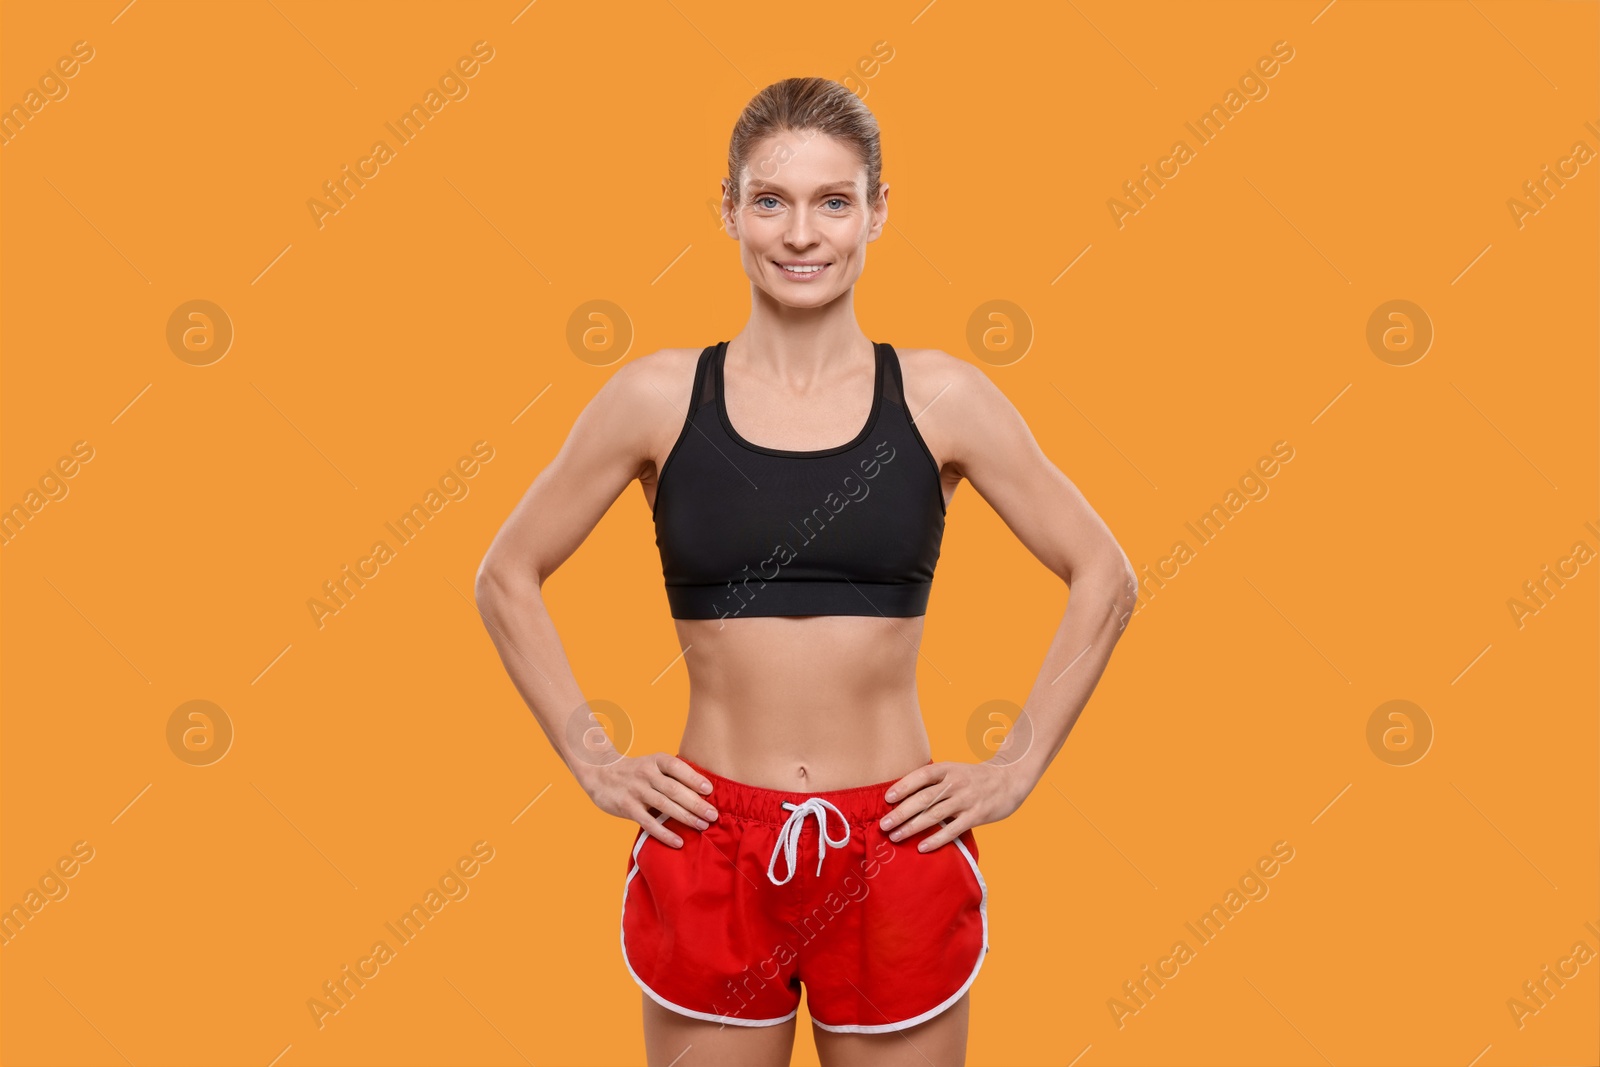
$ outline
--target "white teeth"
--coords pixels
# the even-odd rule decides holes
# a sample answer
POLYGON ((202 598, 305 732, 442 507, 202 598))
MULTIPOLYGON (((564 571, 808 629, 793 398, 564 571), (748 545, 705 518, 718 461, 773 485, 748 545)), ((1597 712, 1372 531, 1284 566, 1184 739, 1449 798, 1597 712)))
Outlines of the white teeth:
POLYGON ((779 265, 785 270, 796 273, 814 273, 821 270, 826 265, 795 266, 787 265, 779 265))

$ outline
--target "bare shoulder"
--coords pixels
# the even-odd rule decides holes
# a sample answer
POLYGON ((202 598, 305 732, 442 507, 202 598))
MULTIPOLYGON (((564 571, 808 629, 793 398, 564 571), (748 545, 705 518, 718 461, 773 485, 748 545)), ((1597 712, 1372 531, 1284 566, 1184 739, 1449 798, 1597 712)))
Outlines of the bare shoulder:
POLYGON ((986 374, 972 363, 939 349, 919 348, 915 349, 897 349, 907 396, 915 411, 939 397, 941 404, 946 396, 973 399, 996 390, 986 374))
POLYGON ((617 368, 594 398, 608 409, 608 418, 624 418, 634 420, 636 429, 645 429, 653 425, 666 409, 675 408, 681 417, 687 407, 697 360, 701 350, 689 348, 663 348, 631 360, 617 368))
POLYGON ((983 435, 998 424, 1019 418, 1009 399, 978 365, 939 349, 922 348, 898 350, 908 409, 919 432, 942 465, 961 473, 968 459, 982 446, 983 435))
POLYGON ((646 464, 657 452, 660 438, 676 431, 686 412, 698 349, 663 349, 631 360, 615 368, 584 404, 563 446, 563 451, 595 449, 627 458, 630 462, 646 464))
MULTIPOLYGON (((631 360, 619 367, 612 376, 624 388, 630 391, 647 390, 652 386, 667 386, 685 374, 692 377, 701 348, 662 348, 631 360)), ((682 388, 687 392, 691 384, 685 381, 682 388)))
POLYGON ((690 403, 694 374, 702 348, 663 348, 632 360, 617 369, 596 397, 598 403, 605 394, 606 424, 615 427, 632 441, 647 471, 668 450, 682 428, 690 403))

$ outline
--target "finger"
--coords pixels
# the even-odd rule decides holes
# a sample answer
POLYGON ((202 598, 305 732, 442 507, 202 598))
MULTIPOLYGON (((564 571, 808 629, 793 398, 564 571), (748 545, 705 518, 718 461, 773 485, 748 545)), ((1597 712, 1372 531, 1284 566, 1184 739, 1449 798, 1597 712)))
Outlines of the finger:
POLYGON ((918 843, 918 851, 927 852, 944 845, 957 838, 974 824, 967 813, 963 813, 951 820, 939 830, 918 843))
MULTIPOLYGON (((704 820, 715 821, 717 817, 717 810, 708 800, 678 780, 662 776, 652 784, 657 792, 677 804, 686 811, 704 820)), ((698 828, 705 829, 704 825, 697 824, 698 828)))
POLYGON ((683 843, 679 836, 666 828, 659 819, 650 814, 641 804, 639 811, 632 816, 639 823, 646 833, 669 847, 680 849, 683 843))
POLYGON ((887 831, 903 825, 928 807, 942 799, 935 787, 925 787, 909 796, 880 820, 880 827, 887 831))
POLYGON ((657 768, 656 773, 649 775, 649 784, 655 789, 677 802, 687 810, 697 813, 703 819, 714 820, 717 816, 716 808, 698 790, 699 783, 711 784, 705 778, 685 763, 688 775, 688 782, 671 774, 675 767, 657 768))
POLYGON ((685 761, 675 756, 665 755, 657 763, 657 768, 663 773, 685 784, 692 790, 701 794, 709 794, 712 790, 712 782, 685 761))
MULTIPOLYGON (((708 822, 660 789, 652 789, 643 798, 648 805, 684 825, 703 830, 710 826, 708 822)), ((697 808, 703 805, 704 801, 691 801, 697 808)), ((681 784, 677 788, 687 791, 681 784)))
POLYGON ((909 796, 880 821, 880 827, 886 830, 895 828, 946 797, 955 784, 951 779, 947 779, 924 787, 909 796))
POLYGON ((889 835, 891 840, 903 841, 944 820, 960 813, 963 807, 955 798, 947 798, 942 801, 925 809, 906 823, 894 829, 889 835))
POLYGON ((941 779, 944 772, 944 764, 932 763, 915 770, 891 785, 886 794, 886 800, 891 803, 902 800, 931 783, 941 779))
POLYGON ((895 828, 890 834, 892 840, 904 841, 921 833, 928 828, 936 825, 960 812, 964 806, 954 798, 947 798, 937 803, 930 805, 903 824, 895 828))

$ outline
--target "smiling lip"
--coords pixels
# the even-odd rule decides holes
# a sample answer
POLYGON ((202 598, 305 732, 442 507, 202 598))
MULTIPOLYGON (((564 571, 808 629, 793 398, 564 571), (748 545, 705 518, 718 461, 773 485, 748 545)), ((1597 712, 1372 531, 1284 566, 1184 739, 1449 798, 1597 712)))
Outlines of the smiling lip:
POLYGON ((816 262, 808 263, 804 262, 788 264, 775 262, 784 275, 792 280, 801 281, 808 281, 816 278, 825 273, 831 264, 827 262, 816 262), (789 270, 789 266, 812 267, 817 269, 800 272, 789 270))

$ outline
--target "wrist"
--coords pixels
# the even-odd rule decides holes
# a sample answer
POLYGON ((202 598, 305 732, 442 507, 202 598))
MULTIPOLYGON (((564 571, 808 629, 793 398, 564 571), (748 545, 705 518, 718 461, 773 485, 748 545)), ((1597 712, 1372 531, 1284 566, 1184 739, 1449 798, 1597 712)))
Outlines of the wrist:
POLYGON ((1021 764, 992 759, 985 762, 999 770, 1002 793, 1005 797, 1011 811, 1016 811, 1031 793, 1038 780, 1035 774, 1027 767, 1021 764))
POLYGON ((599 765, 581 757, 576 757, 568 761, 569 768, 578 784, 585 794, 592 799, 598 782, 599 765))

